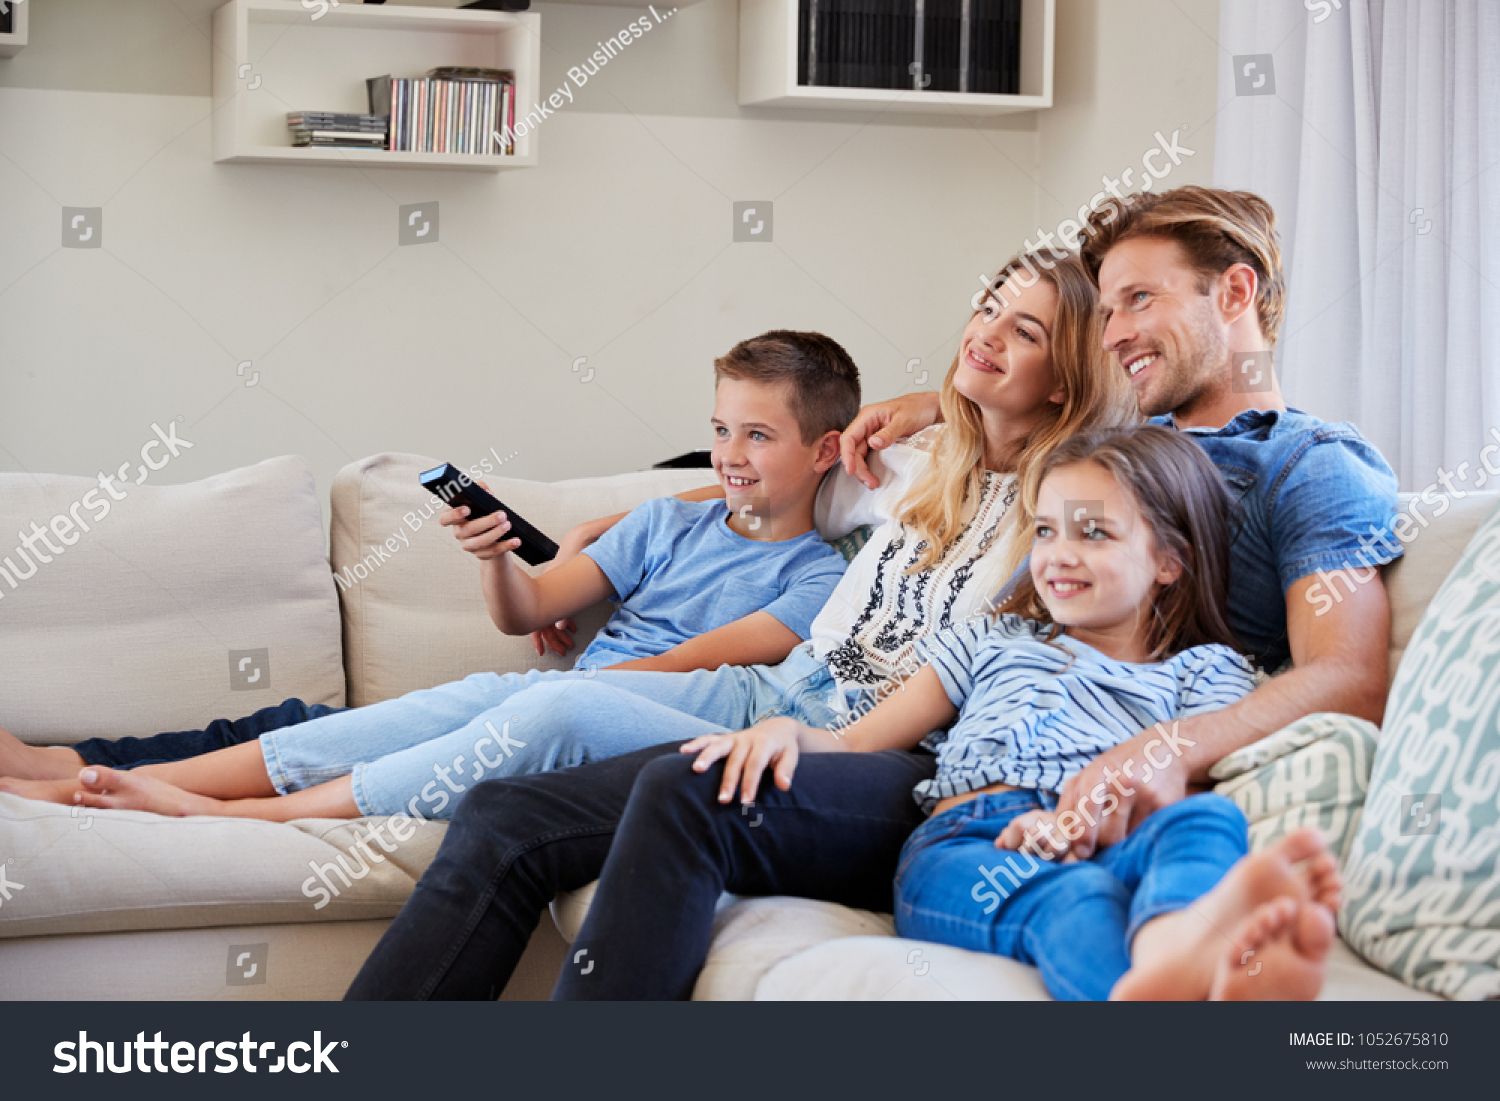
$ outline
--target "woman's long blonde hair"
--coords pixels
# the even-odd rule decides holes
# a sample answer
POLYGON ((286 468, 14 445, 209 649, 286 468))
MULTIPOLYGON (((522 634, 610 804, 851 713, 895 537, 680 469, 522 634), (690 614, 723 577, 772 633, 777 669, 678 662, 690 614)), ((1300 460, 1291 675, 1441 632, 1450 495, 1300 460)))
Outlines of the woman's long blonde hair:
MULTIPOLYGON (((1023 441, 1017 460, 1017 506, 1009 509, 1001 529, 1008 546, 995 576, 1003 583, 1026 557, 1030 541, 1016 536, 1031 529, 1043 461, 1053 448, 1079 431, 1095 427, 1136 423, 1140 419, 1133 391, 1124 372, 1110 364, 1102 346, 1103 334, 1098 291, 1077 254, 1050 250, 1019 253, 1001 268, 983 294, 1004 303, 1001 287, 1012 275, 1024 289, 1043 279, 1055 289, 1059 303, 1052 329, 1052 371, 1065 396, 1061 404, 1048 404, 1036 429, 1023 441)), ((963 350, 959 348, 945 378, 939 399, 945 426, 934 447, 932 461, 905 498, 898 514, 901 523, 928 545, 908 572, 932 569, 964 531, 982 497, 986 466, 982 416, 978 405, 955 389, 953 382, 963 350)), ((985 307, 982 295, 975 312, 985 307)))

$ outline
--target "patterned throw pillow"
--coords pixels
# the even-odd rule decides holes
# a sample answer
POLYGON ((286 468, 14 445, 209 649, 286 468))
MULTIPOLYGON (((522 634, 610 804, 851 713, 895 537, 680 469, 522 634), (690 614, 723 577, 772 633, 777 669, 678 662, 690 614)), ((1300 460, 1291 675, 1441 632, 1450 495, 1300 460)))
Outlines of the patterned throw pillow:
POLYGON ((842 537, 828 541, 831 546, 840 552, 847 562, 851 562, 858 553, 868 542, 873 531, 872 525, 864 525, 854 529, 842 537))
POLYGON ((1345 871, 1345 900, 1339 923, 1346 941, 1369 961, 1415 988, 1465 1000, 1500 997, 1500 722, 1500 510, 1490 513, 1427 609, 1403 657, 1390 694, 1364 812, 1345 871))
POLYGON ((1379 732, 1372 723, 1346 715, 1318 712, 1222 759, 1209 771, 1212 778, 1220 781, 1214 791, 1234 801, 1249 819, 1251 850, 1260 850, 1287 833, 1307 825, 1317 825, 1327 835, 1342 864, 1347 857, 1358 828, 1379 732))

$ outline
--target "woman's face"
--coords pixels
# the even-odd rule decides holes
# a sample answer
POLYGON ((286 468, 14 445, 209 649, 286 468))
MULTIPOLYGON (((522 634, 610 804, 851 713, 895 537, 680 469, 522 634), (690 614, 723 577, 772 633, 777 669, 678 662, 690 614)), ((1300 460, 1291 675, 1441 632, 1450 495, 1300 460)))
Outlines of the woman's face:
POLYGON ((1025 287, 1012 274, 1003 284, 998 295, 986 298, 963 331, 958 367, 953 379, 954 388, 985 411, 1023 420, 1039 414, 1049 403, 1059 404, 1065 399, 1052 367, 1052 337, 1057 311, 1057 291, 1043 278, 1025 287))

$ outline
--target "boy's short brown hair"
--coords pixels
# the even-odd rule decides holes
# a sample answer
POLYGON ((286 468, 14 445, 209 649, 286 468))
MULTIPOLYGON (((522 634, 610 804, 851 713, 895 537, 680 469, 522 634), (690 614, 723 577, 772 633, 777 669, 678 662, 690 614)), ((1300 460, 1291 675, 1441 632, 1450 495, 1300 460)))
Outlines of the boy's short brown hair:
POLYGON ((791 409, 799 425, 802 442, 810 446, 829 431, 842 432, 855 418, 862 403, 858 370, 849 354, 835 341, 821 333, 773 330, 741 342, 714 362, 716 383, 724 378, 765 383, 783 383, 789 385, 791 409))
POLYGON ((1195 286, 1200 294, 1208 294, 1210 282, 1236 263, 1247 263, 1257 274, 1256 310, 1261 332, 1269 347, 1275 344, 1285 309, 1285 283, 1274 211, 1266 200, 1250 192, 1220 190, 1191 185, 1160 193, 1142 192, 1123 200, 1111 199, 1093 212, 1082 232, 1087 235, 1080 254, 1096 284, 1105 255, 1117 244, 1137 237, 1158 237, 1175 241, 1200 277, 1195 286))

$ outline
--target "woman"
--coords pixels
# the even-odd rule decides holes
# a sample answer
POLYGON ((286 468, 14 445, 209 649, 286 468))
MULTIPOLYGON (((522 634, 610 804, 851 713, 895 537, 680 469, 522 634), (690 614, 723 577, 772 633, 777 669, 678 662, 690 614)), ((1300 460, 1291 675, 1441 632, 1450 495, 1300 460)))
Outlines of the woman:
MULTIPOLYGON (((1095 289, 1075 256, 1045 252, 1008 262, 967 325, 943 386, 944 427, 884 451, 873 463, 881 487, 866 495, 848 479, 825 489, 830 513, 850 494, 866 508, 846 507, 845 521, 881 523, 814 624, 812 641, 785 662, 784 687, 766 708, 747 707, 732 686, 741 673, 633 674, 645 691, 616 700, 620 723, 647 724, 681 740, 733 729, 776 713, 826 725, 855 718, 870 698, 891 691, 911 666, 917 642, 943 628, 986 613, 1026 551, 1039 466, 1051 448, 1081 429, 1136 419, 1124 377, 1103 361, 1095 289), (670 706, 688 693, 672 683, 712 677, 730 706, 688 714, 670 706)), ((504 985, 542 911, 556 894, 596 879, 617 829, 704 836, 691 820, 664 822, 659 815, 700 815, 705 804, 664 797, 698 782, 679 765, 673 743, 577 768, 480 784, 466 795, 432 866, 356 981, 350 997, 485 997, 504 985)), ((789 811, 745 815, 739 834, 750 843, 733 889, 748 893, 791 893, 889 910, 895 853, 920 820, 909 791, 934 770, 930 753, 863 754, 836 773, 816 762, 799 774, 796 792, 772 793, 789 811), (815 860, 765 860, 768 851, 810 844, 815 860)), ((673 916, 682 934, 677 972, 695 975, 707 948, 713 905, 673 916)), ((610 970, 631 966, 628 949, 609 946, 610 970)), ((660 935, 660 926, 643 919, 633 927, 644 938, 660 935)), ((679 866, 685 876, 701 872, 701 853, 679 866)))

